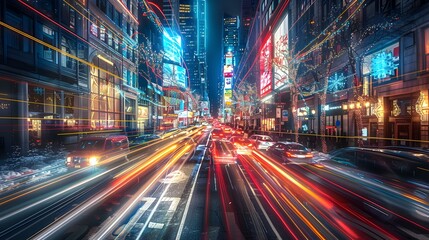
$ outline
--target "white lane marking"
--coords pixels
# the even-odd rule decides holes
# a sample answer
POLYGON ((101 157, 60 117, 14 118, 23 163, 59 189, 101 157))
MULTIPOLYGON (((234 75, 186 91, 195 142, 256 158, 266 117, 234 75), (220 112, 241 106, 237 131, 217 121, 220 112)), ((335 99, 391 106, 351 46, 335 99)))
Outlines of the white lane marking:
POLYGON ((225 170, 227 174, 231 188, 234 189, 234 187, 229 173, 228 168, 230 167, 229 164, 225 166, 225 170))
POLYGON ((161 229, 165 226, 164 225, 163 223, 159 223, 149 222, 148 227, 148 228, 155 229, 161 229))
MULTIPOLYGON (((204 150, 204 152, 200 161, 200 162, 197 173, 193 181, 192 188, 185 207, 184 213, 182 216, 181 222, 179 226, 178 232, 176 236, 176 240, 179 240, 183 231, 185 222, 189 211, 190 205, 191 200, 193 196, 196 184, 196 182, 198 178, 204 157, 206 153, 207 147, 209 141, 206 142, 206 147, 204 150)), ((207 180, 210 181, 210 179, 207 180)))
POLYGON ((156 199, 157 198, 145 197, 140 201, 145 202, 143 206, 139 208, 139 209, 135 215, 134 213, 134 215, 126 225, 123 231, 128 232, 134 227, 138 227, 138 226, 143 224, 139 223, 138 222, 138 221, 150 207, 155 201, 156 199))
POLYGON ((241 167, 239 167, 240 170, 243 175, 244 180, 245 180, 249 187, 252 192, 252 193, 255 197, 255 199, 257 202, 266 219, 277 238, 278 239, 282 239, 281 235, 279 233, 272 222, 262 205, 253 188, 248 180, 244 175, 244 173, 241 167))
POLYGON ((179 204, 180 200, 180 198, 170 197, 165 197, 160 201, 167 202, 171 202, 170 206, 168 210, 168 211, 172 211, 174 212, 177 208, 179 204))

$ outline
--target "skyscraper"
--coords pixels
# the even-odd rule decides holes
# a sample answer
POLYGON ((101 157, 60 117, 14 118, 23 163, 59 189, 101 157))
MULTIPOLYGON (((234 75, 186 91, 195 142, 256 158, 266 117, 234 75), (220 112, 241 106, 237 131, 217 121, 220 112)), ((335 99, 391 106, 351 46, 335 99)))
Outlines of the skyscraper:
POLYGON ((163 24, 163 26, 177 30, 179 29, 178 21, 179 19, 179 0, 162 0, 162 9, 165 16, 165 19, 162 20, 163 24))
POLYGON ((197 52, 197 33, 196 8, 192 0, 181 0, 179 8, 179 25, 183 40, 184 50, 183 59, 186 65, 187 72, 189 77, 190 85, 190 89, 196 93, 201 94, 201 82, 199 78, 199 74, 198 65, 199 64, 197 52))
POLYGON ((239 38, 239 17, 237 16, 230 16, 226 14, 224 16, 223 40, 223 44, 224 54, 228 52, 233 52, 233 53, 238 50, 239 38))
POLYGON ((238 61, 237 65, 239 65, 239 62, 242 61, 241 59, 244 54, 250 31, 252 31, 252 24, 256 11, 258 1, 256 0, 242 0, 242 5, 241 22, 239 34, 239 43, 237 61, 238 61))
POLYGON ((199 72, 201 84, 202 92, 202 98, 204 101, 208 101, 207 86, 207 63, 206 52, 207 48, 206 31, 206 17, 207 19, 206 10, 206 0, 194 0, 197 1, 196 7, 197 19, 197 33, 198 31, 197 40, 197 53, 199 61, 199 72))
POLYGON ((233 102, 232 101, 232 88, 234 81, 234 69, 237 64, 236 59, 239 42, 238 33, 239 35, 239 17, 237 16, 232 17, 225 14, 224 17, 223 40, 223 61, 224 65, 223 70, 223 109, 222 111, 225 122, 231 122, 231 110, 233 102))

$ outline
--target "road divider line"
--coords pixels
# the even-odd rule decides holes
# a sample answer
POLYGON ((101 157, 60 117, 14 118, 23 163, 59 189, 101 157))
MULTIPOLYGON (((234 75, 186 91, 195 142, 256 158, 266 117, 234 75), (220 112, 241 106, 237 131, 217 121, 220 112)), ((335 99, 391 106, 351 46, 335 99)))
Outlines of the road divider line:
POLYGON ((201 168, 206 153, 207 147, 209 141, 207 141, 205 147, 204 152, 199 165, 197 173, 193 181, 191 191, 185 207, 184 214, 183 214, 176 237, 176 240, 179 240, 181 236, 189 210, 191 201, 194 193, 196 184, 201 168))
POLYGON ((282 238, 280 234, 275 227, 267 213, 261 203, 253 188, 248 180, 245 176, 245 174, 242 168, 240 167, 239 166, 240 171, 243 175, 244 180, 245 180, 249 187, 252 193, 255 197, 255 199, 259 206, 267 221, 277 238, 278 239, 282 239, 282 238))

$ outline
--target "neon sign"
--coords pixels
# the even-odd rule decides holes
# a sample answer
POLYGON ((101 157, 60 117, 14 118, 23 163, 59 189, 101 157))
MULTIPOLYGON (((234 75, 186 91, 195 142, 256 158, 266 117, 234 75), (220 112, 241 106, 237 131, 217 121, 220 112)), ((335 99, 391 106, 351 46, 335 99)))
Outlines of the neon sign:
POLYGON ((271 52, 271 37, 269 37, 261 50, 260 55, 260 73, 261 71, 260 80, 260 96, 262 97, 268 94, 272 91, 272 73, 271 52))

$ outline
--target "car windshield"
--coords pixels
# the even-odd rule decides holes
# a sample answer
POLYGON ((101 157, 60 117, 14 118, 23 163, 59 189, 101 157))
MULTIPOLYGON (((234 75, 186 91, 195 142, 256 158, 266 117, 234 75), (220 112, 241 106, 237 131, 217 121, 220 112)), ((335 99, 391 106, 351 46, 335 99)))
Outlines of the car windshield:
POLYGON ((304 146, 296 144, 288 144, 290 145, 286 145, 286 149, 289 150, 295 151, 304 150, 304 151, 307 150, 304 146))
POLYGON ((102 150, 104 145, 104 140, 84 140, 80 142, 79 150, 102 150))

